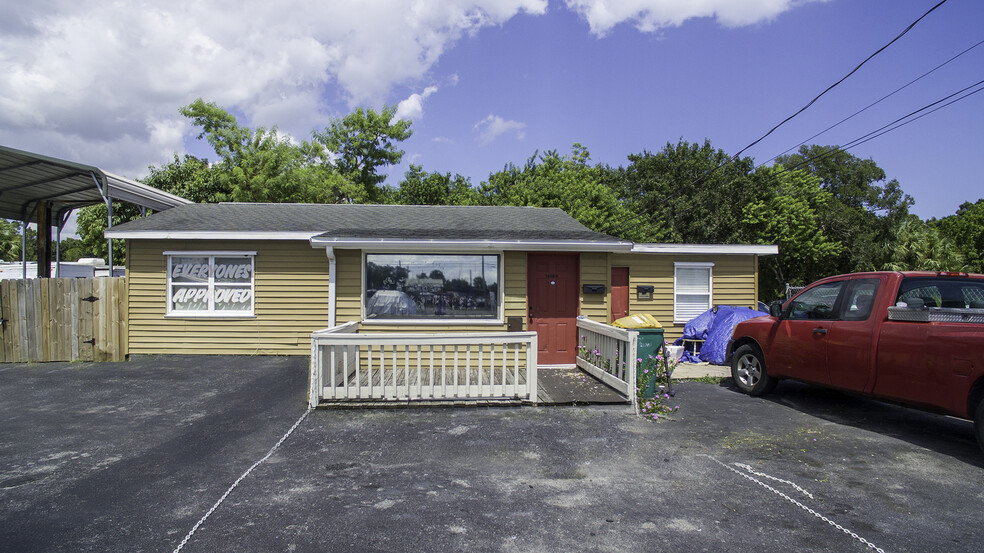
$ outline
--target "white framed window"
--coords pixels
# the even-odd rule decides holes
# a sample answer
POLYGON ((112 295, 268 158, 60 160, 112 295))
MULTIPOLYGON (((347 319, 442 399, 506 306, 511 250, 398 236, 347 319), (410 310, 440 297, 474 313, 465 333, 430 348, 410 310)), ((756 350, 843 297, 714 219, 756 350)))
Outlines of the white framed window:
POLYGON ((254 317, 254 261, 256 252, 225 251, 168 251, 163 253, 167 258, 167 317, 254 317))
POLYGON ((502 324, 502 255, 498 253, 459 254, 455 253, 383 253, 365 252, 363 262, 363 322, 368 323, 439 324, 502 324))
POLYGON ((674 266, 674 323, 685 323, 696 317, 712 307, 712 277, 713 263, 677 262, 674 266))

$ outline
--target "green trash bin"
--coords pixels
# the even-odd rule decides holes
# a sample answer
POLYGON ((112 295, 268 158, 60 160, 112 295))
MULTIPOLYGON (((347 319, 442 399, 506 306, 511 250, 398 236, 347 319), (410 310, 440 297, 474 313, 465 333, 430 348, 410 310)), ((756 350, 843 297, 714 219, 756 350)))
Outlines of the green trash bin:
POLYGON ((637 364, 637 377, 641 387, 646 377, 650 377, 647 385, 641 390, 641 397, 649 399, 655 396, 657 379, 643 372, 647 366, 651 370, 658 369, 665 372, 667 368, 664 347, 664 328, 636 328, 639 333, 637 347, 637 359, 643 360, 637 364), (647 361, 651 355, 654 359, 662 354, 662 359, 659 363, 659 367, 647 361))
MULTIPOLYGON (((643 372, 650 363, 647 362, 650 356, 655 357, 663 355, 658 367, 653 363, 652 368, 660 370, 665 373, 668 369, 664 344, 664 330, 659 322, 651 315, 643 314, 624 317, 612 322, 613 326, 634 330, 639 333, 636 354, 636 358, 641 360, 637 365, 637 376, 641 389, 641 396, 648 399, 654 397, 656 390, 656 378, 643 372), (644 380, 649 376, 649 382, 643 386, 644 380)), ((667 392, 673 394, 669 382, 669 376, 667 376, 667 392)))

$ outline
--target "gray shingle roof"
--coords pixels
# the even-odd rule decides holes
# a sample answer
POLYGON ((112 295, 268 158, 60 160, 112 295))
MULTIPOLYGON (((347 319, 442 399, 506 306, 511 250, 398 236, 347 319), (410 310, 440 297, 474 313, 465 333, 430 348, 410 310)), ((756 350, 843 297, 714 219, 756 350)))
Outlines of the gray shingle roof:
POLYGON ((622 242, 616 238, 592 231, 558 208, 543 208, 500 206, 419 206, 336 204, 269 204, 222 203, 218 204, 195 204, 178 207, 114 227, 113 234, 136 238, 139 234, 159 232, 231 232, 310 233, 326 239, 360 238, 368 239, 439 240, 551 241, 622 242))

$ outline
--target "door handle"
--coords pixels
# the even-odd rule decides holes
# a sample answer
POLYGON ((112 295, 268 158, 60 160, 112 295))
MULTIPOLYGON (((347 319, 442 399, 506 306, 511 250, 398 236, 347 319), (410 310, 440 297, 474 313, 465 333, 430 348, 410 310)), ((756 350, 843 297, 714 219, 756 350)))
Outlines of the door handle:
POLYGON ((829 331, 825 328, 820 327, 813 329, 812 333, 816 334, 821 335, 826 335, 829 331))

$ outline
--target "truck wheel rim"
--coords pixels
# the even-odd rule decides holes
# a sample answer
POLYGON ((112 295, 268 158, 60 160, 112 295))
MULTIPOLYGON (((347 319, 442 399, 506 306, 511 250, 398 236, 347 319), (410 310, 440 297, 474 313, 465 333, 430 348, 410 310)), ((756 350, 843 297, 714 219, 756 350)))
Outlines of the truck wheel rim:
POLYGON ((752 387, 758 382, 761 377, 761 369, 759 365, 758 360, 754 355, 748 354, 741 357, 739 361, 738 371, 738 377, 742 384, 752 387))

